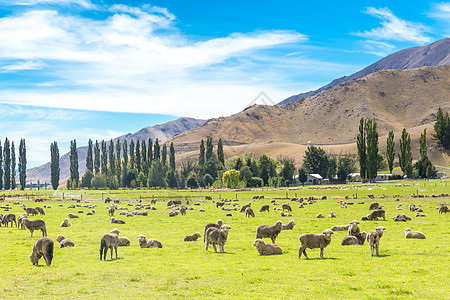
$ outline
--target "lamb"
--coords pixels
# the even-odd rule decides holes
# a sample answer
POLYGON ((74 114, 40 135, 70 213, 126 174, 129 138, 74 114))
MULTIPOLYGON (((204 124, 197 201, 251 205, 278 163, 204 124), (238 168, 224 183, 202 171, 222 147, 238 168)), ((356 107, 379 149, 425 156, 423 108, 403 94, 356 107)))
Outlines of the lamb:
POLYGON ((241 207, 240 212, 245 212, 246 208, 251 206, 251 203, 246 203, 248 204, 245 204, 241 207))
POLYGON ((293 216, 289 213, 285 213, 282 211, 281 210, 280 215, 283 217, 290 217, 293 216))
POLYGON ((162 248, 162 243, 159 241, 155 239, 148 239, 143 235, 142 234, 137 237, 138 239, 139 244, 141 248, 162 248))
POLYGON ((49 266, 50 266, 53 258, 54 242, 51 238, 45 237, 43 237, 36 241, 33 246, 32 251, 32 252, 29 257, 32 264, 37 266, 40 258, 43 257, 48 267, 49 266))
POLYGON ((271 238, 273 244, 275 244, 276 239, 279 233, 281 232, 282 228, 282 221, 278 221, 273 225, 261 225, 257 227, 256 232, 256 239, 269 238, 271 238))
POLYGON ((26 227, 26 228, 30 230, 31 236, 32 237, 34 230, 41 230, 43 235, 43 237, 47 237, 47 233, 45 221, 39 219, 31 221, 26 218, 22 220, 22 222, 26 227))
POLYGON ((109 214, 112 218, 114 216, 115 210, 116 210, 114 206, 109 206, 108 209, 108 216, 109 214))
POLYGON ((218 222, 216 223, 207 223, 204 228, 204 238, 203 242, 205 242, 205 235, 208 228, 213 227, 219 229, 222 227, 223 223, 224 222, 220 219, 216 221, 218 222))
POLYGON ((320 248, 320 258, 324 258, 323 253, 325 248, 330 244, 331 240, 331 235, 333 234, 333 230, 327 229, 322 232, 322 234, 318 234, 306 233, 301 235, 300 238, 301 246, 299 250, 299 259, 301 258, 302 252, 307 259, 308 259, 308 257, 306 251, 307 248, 312 249, 316 248, 320 248))
POLYGON ((282 230, 292 230, 295 225, 296 225, 294 221, 292 219, 288 224, 283 224, 282 227, 281 231, 282 230))
POLYGON ((327 217, 330 218, 336 218, 336 217, 333 211, 331 211, 327 217))
POLYGON ((348 230, 348 229, 350 225, 349 224, 347 225, 336 225, 331 228, 332 231, 344 231, 348 230))
POLYGON ((74 247, 74 243, 70 240, 65 238, 62 234, 59 234, 57 238, 56 239, 60 244, 59 248, 68 247, 74 247))
POLYGON ((252 208, 250 207, 251 206, 247 207, 245 211, 246 215, 246 217, 253 217, 254 219, 255 215, 255 214, 252 208))
POLYGON ((111 219, 111 223, 120 224, 126 224, 125 221, 119 219, 115 219, 113 216, 111 219))
POLYGON ((259 212, 264 212, 265 211, 269 212, 270 207, 268 206, 270 205, 264 205, 260 208, 259 212))
POLYGON ((35 207, 35 210, 42 215, 45 215, 45 210, 44 212, 43 208, 39 207, 35 207))
POLYGON ((111 261, 113 258, 113 249, 115 250, 116 258, 117 259, 118 257, 117 252, 117 248, 119 243, 119 239, 117 235, 115 234, 105 234, 101 237, 100 256, 100 260, 102 260, 102 253, 103 255, 103 260, 106 260, 106 255, 109 248, 111 252, 111 261))
POLYGON ((282 209, 283 211, 287 210, 288 212, 292 212, 292 209, 289 203, 285 203, 283 204, 282 205, 282 209))
POLYGON ((197 241, 198 238, 201 237, 200 233, 196 232, 195 234, 191 235, 186 235, 184 239, 184 241, 197 241))
POLYGON ((1 223, 4 224, 5 224, 6 227, 8 227, 8 223, 11 223, 11 227, 13 227, 13 221, 15 225, 16 228, 17 226, 17 224, 16 217, 14 213, 10 213, 3 216, 1 223))
POLYGON ((261 239, 256 239, 253 245, 257 250, 260 255, 271 255, 282 254, 282 249, 278 245, 270 244, 265 244, 263 240, 261 239))
POLYGON ((425 235, 421 232, 417 231, 411 231, 411 229, 410 228, 406 228, 405 231, 405 236, 406 238, 419 239, 426 239, 425 235))
POLYGON ((384 230, 386 230, 383 226, 379 226, 374 230, 373 230, 368 233, 367 240, 369 242, 371 253, 372 258, 374 254, 374 250, 376 251, 376 255, 379 256, 379 243, 382 236, 383 236, 384 230))
POLYGON ((130 242, 131 243, 129 239, 126 237, 119 237, 119 241, 118 244, 119 248, 121 246, 130 246, 130 242))
POLYGON ((60 227, 70 227, 71 225, 68 218, 65 218, 63 222, 61 223, 60 227))
POLYGON ((68 217, 72 219, 74 218, 78 218, 80 217, 71 213, 70 214, 69 212, 68 217))
POLYGON ((384 221, 385 219, 385 211, 381 209, 377 209, 379 210, 375 210, 371 213, 366 216, 367 218, 367 220, 376 220, 380 217, 382 217, 384 221))
POLYGON ((321 213, 319 213, 316 218, 325 218, 325 216, 321 213))
POLYGON ((224 245, 227 241, 228 233, 231 228, 231 227, 225 224, 219 229, 212 227, 208 228, 205 234, 205 251, 209 250, 208 249, 209 244, 212 244, 215 251, 216 253, 217 251, 216 244, 219 245, 219 251, 224 254, 224 245))
POLYGON ((348 236, 344 237, 341 243, 341 245, 345 246, 346 245, 363 245, 367 236, 367 232, 365 231, 363 231, 359 233, 359 234, 361 238, 359 238, 355 236, 348 236))

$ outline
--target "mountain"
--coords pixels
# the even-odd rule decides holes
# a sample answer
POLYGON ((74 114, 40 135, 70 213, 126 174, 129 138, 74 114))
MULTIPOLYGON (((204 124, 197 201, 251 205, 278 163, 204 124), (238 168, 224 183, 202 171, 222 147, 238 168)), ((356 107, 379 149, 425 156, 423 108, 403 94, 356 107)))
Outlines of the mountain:
MULTIPOLYGON (((134 133, 129 133, 113 139, 114 142, 119 139, 122 143, 124 139, 128 141, 133 140, 138 140, 145 141, 147 142, 150 137, 154 142, 157 137, 160 142, 163 142, 176 135, 183 132, 194 128, 203 124, 206 120, 187 118, 179 118, 179 119, 162 124, 144 128, 134 133)), ((40 166, 27 170, 27 180, 36 183, 39 179, 42 184, 43 182, 51 183, 50 170, 50 162, 40 166)), ((70 161, 68 152, 60 157, 60 168, 61 172, 60 177, 60 181, 64 181, 68 179, 70 175, 69 170, 70 161)), ((77 148, 78 152, 79 173, 83 175, 86 170, 86 164, 87 146, 77 148)), ((107 141, 107 148, 109 145, 110 141, 107 141)))
POLYGON ((426 46, 408 48, 394 53, 349 76, 345 76, 334 80, 330 83, 316 90, 292 96, 278 103, 278 105, 286 104, 301 99, 311 97, 344 82, 355 79, 361 78, 379 70, 396 69, 403 70, 417 68, 425 66, 440 66, 450 64, 450 38, 446 38, 435 42, 426 46))
MULTIPOLYGON (((359 79, 355 79, 342 83, 314 96, 282 105, 272 106, 254 105, 232 116, 208 120, 205 124, 180 134, 167 142, 174 142, 177 153, 185 153, 185 157, 198 155, 199 140, 210 137, 215 141, 222 138, 225 152, 236 154, 248 151, 260 152, 265 149, 275 155, 292 155, 298 145, 306 145, 311 142, 317 145, 349 145, 355 142, 360 118, 371 118, 377 121, 379 136, 387 135, 390 130, 400 131, 404 128, 410 129, 433 123, 438 106, 450 111, 450 65, 435 67, 424 67, 406 70, 384 70, 375 72, 359 79)), ((353 146, 342 148, 338 151, 351 151, 353 146)), ((427 140, 431 141, 429 129, 427 140)), ((303 156, 298 151, 296 157, 303 156)))

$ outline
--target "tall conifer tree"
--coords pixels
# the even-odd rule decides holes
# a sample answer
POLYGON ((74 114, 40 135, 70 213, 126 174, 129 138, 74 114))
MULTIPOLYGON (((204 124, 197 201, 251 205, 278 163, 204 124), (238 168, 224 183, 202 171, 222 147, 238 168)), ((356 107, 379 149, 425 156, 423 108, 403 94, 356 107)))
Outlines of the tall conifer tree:
POLYGON ((21 139, 19 147, 19 166, 18 164, 19 170, 19 182, 21 186, 21 190, 24 190, 26 186, 26 167, 27 163, 26 154, 26 148, 25 139, 21 139))
POLYGON ((59 159, 60 161, 59 149, 56 141, 55 140, 53 144, 52 142, 50 146, 51 156, 51 167, 50 165, 51 171, 51 180, 52 188, 56 191, 59 185, 60 174, 59 159))

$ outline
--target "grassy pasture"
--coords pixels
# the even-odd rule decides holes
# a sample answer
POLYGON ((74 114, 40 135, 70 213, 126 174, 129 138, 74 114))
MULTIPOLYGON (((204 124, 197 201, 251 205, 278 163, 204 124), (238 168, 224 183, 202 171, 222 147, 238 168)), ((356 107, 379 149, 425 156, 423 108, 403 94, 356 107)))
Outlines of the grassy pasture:
MULTIPOLYGON (((10 204, 17 216, 24 210, 10 202, 20 201, 31 207, 49 205, 45 216, 33 217, 29 219, 43 218, 46 222, 49 235, 53 240, 60 233, 75 242, 76 247, 59 249, 57 241, 52 265, 48 268, 42 258, 39 267, 32 266, 29 257, 34 241, 41 237, 40 230, 31 238, 28 230, 0 226, 0 298, 135 298, 142 297, 185 298, 249 298, 253 297, 307 299, 402 299, 446 299, 450 291, 448 286, 450 254, 450 214, 439 214, 434 208, 443 202, 449 204, 450 198, 410 198, 415 193, 426 195, 450 193, 450 181, 409 181, 369 186, 349 185, 338 190, 317 190, 306 187, 296 190, 228 192, 222 191, 211 192, 167 191, 128 191, 112 192, 82 191, 70 196, 79 199, 83 194, 83 200, 98 205, 95 216, 86 216, 87 208, 68 209, 73 200, 58 201, 62 195, 40 190, 41 194, 56 197, 41 204, 23 198, 8 197, 0 206, 10 204), (340 241, 348 234, 337 231, 332 237, 332 242, 325 250, 325 259, 319 259, 319 249, 307 250, 310 260, 298 259, 299 236, 305 232, 318 233, 332 226, 346 224, 367 214, 369 204, 376 201, 385 206, 387 221, 360 221, 361 230, 369 231, 382 224, 387 229, 380 243, 380 257, 371 257, 367 242, 362 246, 341 246, 340 241), (283 249, 283 256, 259 256, 253 245, 256 227, 261 224, 274 224, 278 219, 286 223, 292 219, 297 223, 293 231, 281 231, 276 243, 283 249), (154 194, 158 199, 155 211, 149 211, 149 217, 137 216, 131 218, 115 215, 128 223, 124 225, 111 224, 101 195, 122 200, 119 206, 135 209, 127 204, 140 198, 146 204, 154 194), (214 252, 212 248, 206 252, 201 238, 195 242, 183 242, 184 236, 198 231, 203 235, 204 223, 215 221, 220 218, 231 227, 224 254, 214 252), (233 212, 231 217, 225 217, 226 212, 215 208, 215 203, 195 201, 207 195, 214 198, 235 198, 237 193, 240 205, 248 203, 253 195, 265 195, 266 199, 251 202, 257 217, 247 219, 243 213, 233 212), (100 236, 116 227, 131 240, 131 247, 118 247, 119 259, 110 260, 109 251, 105 262, 99 260, 100 236), (297 202, 291 202, 293 217, 281 218, 279 211, 274 211, 270 199, 285 197, 287 192, 289 197, 327 196, 327 200, 320 200, 299 210, 297 202), (413 219, 408 222, 393 222, 391 218, 398 213, 395 208, 398 203, 414 203, 422 205, 427 218, 417 218, 406 208, 402 211, 413 219), (186 215, 169 218, 166 208, 167 197, 191 200, 192 209, 186 215), (158 239, 163 243, 163 249, 140 249, 136 238, 139 234, 158 239), (406 227, 426 233, 427 240, 408 240, 403 237, 406 227), (359 198, 346 209, 341 209, 337 201, 357 193, 359 198), (69 212, 80 215, 80 219, 71 220, 72 226, 68 228, 58 227, 69 212), (333 210, 338 218, 315 219, 319 212, 326 215, 333 210), (258 213, 259 207, 270 203, 270 213, 258 213), (385 195, 383 199, 368 200, 366 194, 385 195), (355 204, 364 200, 364 205, 355 204), (201 206, 205 213, 198 211, 201 206)), ((289 200, 277 199, 280 205, 289 200)))

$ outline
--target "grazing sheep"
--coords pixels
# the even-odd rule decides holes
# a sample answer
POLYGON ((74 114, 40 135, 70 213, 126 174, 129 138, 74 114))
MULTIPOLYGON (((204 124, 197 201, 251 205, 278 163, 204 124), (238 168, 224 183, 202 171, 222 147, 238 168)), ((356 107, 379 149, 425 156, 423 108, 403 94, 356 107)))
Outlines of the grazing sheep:
POLYGON ((26 207, 26 208, 23 209, 25 210, 27 214, 34 216, 40 213, 34 208, 30 207, 26 207))
POLYGON ((111 259, 113 259, 113 249, 115 250, 116 258, 117 259, 118 258, 117 253, 117 249, 119 242, 119 237, 115 234, 105 234, 101 237, 100 256, 100 260, 102 260, 102 253, 103 255, 103 260, 106 260, 106 255, 109 248, 111 252, 111 259))
POLYGON ((359 234, 361 238, 359 238, 355 236, 348 236, 344 237, 341 243, 341 245, 345 246, 346 245, 363 245, 367 236, 367 232, 365 231, 363 231, 359 234))
POLYGON ((374 210, 381 209, 379 203, 375 202, 376 203, 372 203, 369 208, 369 210, 374 210))
POLYGON ((130 242, 131 243, 129 239, 126 237, 119 237, 119 241, 118 244, 119 248, 121 246, 130 246, 130 242))
POLYGON ((424 234, 422 232, 416 231, 411 231, 411 229, 410 228, 406 228, 405 231, 405 237, 407 238, 420 239, 424 239, 426 238, 424 234))
POLYGON ((63 222, 61 223, 60 227, 70 227, 71 225, 68 218, 65 218, 63 222))
POLYGON ((80 217, 71 213, 70 214, 69 212, 68 217, 72 219, 74 218, 78 218, 80 217))
POLYGON ((426 217, 426 215, 419 212, 416 212, 416 215, 414 216, 419 217, 426 217))
POLYGON ((287 210, 288 212, 292 212, 292 209, 289 203, 285 203, 283 204, 282 205, 282 209, 283 211, 287 210))
POLYGON ((60 233, 56 239, 56 241, 58 241, 60 245, 59 248, 68 247, 74 247, 74 243, 70 240, 66 238, 61 234, 60 233))
POLYGON ((218 202, 220 201, 216 202, 216 208, 221 207, 223 207, 225 203, 223 202, 218 202))
POLYGON ((385 211, 381 209, 377 209, 379 210, 375 210, 371 213, 366 216, 367 220, 376 220, 380 217, 382 217, 384 221, 385 219, 385 211))
POLYGON ((395 222, 399 222, 400 221, 405 222, 410 220, 412 219, 404 214, 397 214, 397 215, 393 217, 393 221, 395 222))
POLYGON ((42 215, 45 215, 45 210, 44 212, 43 208, 39 207, 35 207, 35 210, 42 215))
POLYGON ((376 255, 379 256, 379 243, 382 236, 383 236, 384 230, 386 230, 383 226, 379 226, 374 230, 373 230, 368 233, 367 240, 369 242, 371 253, 372 258, 374 254, 374 250, 376 251, 376 255))
POLYGON ((186 235, 184 239, 184 241, 197 241, 198 238, 201 237, 200 233, 196 232, 195 234, 191 235, 186 235))
POLYGON ((112 234, 116 234, 118 237, 121 231, 116 228, 115 228, 109 232, 112 234))
POLYGON ((348 229, 350 225, 349 224, 347 225, 336 225, 331 228, 332 231, 344 231, 348 230, 348 229))
POLYGON ((219 229, 212 227, 208 228, 205 234, 205 251, 209 250, 208 249, 209 244, 212 244, 215 251, 216 253, 217 251, 216 244, 219 245, 219 251, 224 254, 224 245, 227 241, 228 233, 231 228, 231 227, 225 224, 219 229))
MULTIPOLYGON (((26 229, 26 227, 22 222, 22 220, 28 217, 28 214, 24 213, 26 214, 17 217, 17 228, 22 229, 20 230, 26 229)), ((1 221, 1 217, 0 215, 0 219, 1 221)))
POLYGON ((245 204, 241 207, 240 212, 245 212, 246 208, 251 206, 251 203, 246 203, 248 204, 245 204))
POLYGON ((289 213, 285 213, 282 211, 281 210, 280 215, 283 217, 290 217, 293 216, 289 213))
POLYGON ((139 244, 141 248, 162 248, 162 243, 159 241, 155 239, 148 239, 143 235, 142 234, 137 237, 138 239, 139 244))
POLYGON ((109 206, 108 209, 108 215, 112 217, 113 217, 116 209, 114 206, 109 206))
POLYGON ((319 213, 316 218, 325 218, 325 216, 321 213, 319 213))
POLYGON ((212 197, 210 196, 205 196, 205 200, 212 200, 212 197))
POLYGON ((17 223, 15 214, 14 213, 10 213, 3 216, 1 223, 4 224, 5 224, 6 227, 8 227, 8 223, 11 223, 11 227, 13 227, 13 222, 15 225, 15 227, 17 227, 17 223))
POLYGON ((31 221, 26 218, 22 220, 22 222, 26 227, 26 228, 30 230, 31 236, 32 237, 34 230, 41 230, 44 238, 47 236, 47 233, 45 221, 41 220, 42 219, 33 220, 31 221))
POLYGON ((183 205, 181 205, 180 208, 180 214, 183 215, 181 216, 186 215, 187 207, 183 205))
POLYGON ((281 231, 282 230, 292 230, 295 225, 296 225, 294 221, 292 219, 288 224, 283 224, 282 227, 281 231))
POLYGON ((52 239, 47 237, 45 237, 38 239, 34 244, 32 250, 32 252, 29 257, 32 264, 37 266, 40 258, 43 257, 48 267, 49 266, 50 266, 53 258, 54 242, 52 239))
POLYGON ((323 253, 325 248, 330 244, 331 240, 331 236, 333 233, 333 231, 329 229, 325 229, 321 234, 317 234, 307 233, 301 235, 300 238, 301 246, 299 250, 299 259, 301 258, 302 252, 307 259, 308 259, 308 257, 306 251, 307 248, 312 249, 316 248, 320 248, 320 258, 324 258, 323 253))
POLYGON ((442 204, 441 205, 439 208, 439 214, 450 212, 450 210, 446 205, 442 204))
POLYGON ((120 224, 125 224, 125 221, 119 219, 115 219, 113 216, 111 219, 111 223, 120 224))
POLYGON ((223 223, 224 222, 220 219, 216 221, 218 222, 216 223, 207 223, 204 228, 204 238, 203 242, 205 242, 205 235, 208 228, 213 227, 219 229, 222 227, 223 223))
POLYGON ((246 217, 255 217, 255 214, 252 208, 250 207, 251 206, 247 207, 245 211, 246 215, 246 217))
POLYGON ((336 218, 336 217, 333 211, 331 211, 327 217, 330 218, 336 218))
POLYGON ((256 232, 256 239, 269 238, 271 238, 273 244, 275 244, 276 239, 279 233, 281 232, 282 228, 282 221, 278 221, 273 225, 261 225, 257 227, 256 232))
POLYGON ((178 215, 179 213, 177 212, 179 211, 171 210, 168 215, 170 217, 174 217, 178 215))
POLYGON ((282 254, 282 249, 278 245, 270 244, 265 244, 263 240, 261 239, 256 239, 253 245, 257 250, 260 255, 271 255, 282 254))
POLYGON ((259 212, 264 212, 265 211, 269 212, 270 207, 268 206, 270 205, 264 205, 260 208, 259 212))

